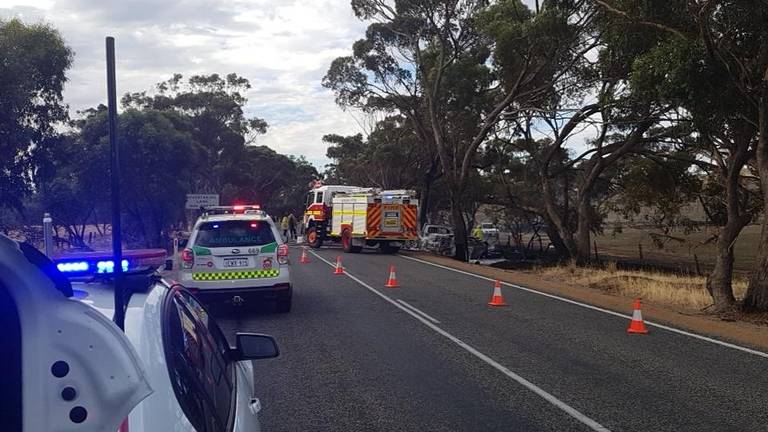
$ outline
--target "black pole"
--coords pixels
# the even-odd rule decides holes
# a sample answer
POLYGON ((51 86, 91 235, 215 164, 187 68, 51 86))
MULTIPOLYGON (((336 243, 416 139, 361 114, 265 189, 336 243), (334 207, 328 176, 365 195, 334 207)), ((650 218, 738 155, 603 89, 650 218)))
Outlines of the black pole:
POLYGON ((120 186, 119 153, 117 138, 117 123, 115 57, 114 37, 106 37, 106 44, 108 111, 108 121, 110 152, 110 172, 112 216, 111 214, 112 233, 114 290, 114 302, 115 310, 113 320, 120 329, 124 329, 125 307, 125 299, 122 281, 123 277, 122 260, 121 233, 120 186))

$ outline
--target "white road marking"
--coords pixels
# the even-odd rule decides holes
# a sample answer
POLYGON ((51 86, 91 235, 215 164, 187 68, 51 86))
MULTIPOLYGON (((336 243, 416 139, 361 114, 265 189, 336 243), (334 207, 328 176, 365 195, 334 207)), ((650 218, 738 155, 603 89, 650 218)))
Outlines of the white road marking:
MULTIPOLYGON (((646 320, 644 324, 711 343, 737 350, 768 359, 768 353, 701 335, 665 325, 646 320)), ((503 285, 531 293, 554 299, 607 314, 631 320, 631 315, 624 314, 566 298, 518 285, 501 281, 503 285)), ((495 279, 487 277, 420 259, 403 255, 398 255, 402 258, 418 262, 489 281, 495 281, 495 279)))
MULTIPOLYGON (((609 429, 603 426, 541 388, 497 362, 490 357, 486 355, 449 333, 418 314, 388 297, 358 278, 346 271, 345 275, 362 286, 404 312, 410 315, 439 334, 445 337, 468 352, 504 374, 511 379, 539 396, 545 400, 596 432, 611 432, 609 429)), ((310 251, 315 257, 332 267, 335 265, 322 257, 313 251, 310 251)))
POLYGON ((398 302, 426 318, 432 322, 436 324, 440 324, 440 321, 434 318, 422 311, 412 305, 401 299, 397 299, 398 302))

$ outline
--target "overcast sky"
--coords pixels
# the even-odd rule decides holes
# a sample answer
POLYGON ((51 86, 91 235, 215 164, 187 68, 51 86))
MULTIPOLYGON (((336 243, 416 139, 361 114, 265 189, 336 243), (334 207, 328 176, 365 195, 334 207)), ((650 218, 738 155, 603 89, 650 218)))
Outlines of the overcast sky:
POLYGON ((258 141, 283 154, 304 155, 320 169, 327 163, 322 136, 329 133, 348 134, 363 132, 352 113, 342 111, 335 105, 332 93, 321 87, 320 82, 333 58, 350 54, 353 42, 364 36, 365 26, 354 17, 348 0, 0 0, 0 18, 17 16, 29 23, 43 21, 56 27, 76 53, 65 92, 65 100, 74 112, 106 102, 104 54, 104 37, 110 35, 116 38, 118 85, 118 94, 145 90, 177 73, 186 75, 235 72, 251 81, 247 114, 264 118, 270 125, 269 132, 258 141))

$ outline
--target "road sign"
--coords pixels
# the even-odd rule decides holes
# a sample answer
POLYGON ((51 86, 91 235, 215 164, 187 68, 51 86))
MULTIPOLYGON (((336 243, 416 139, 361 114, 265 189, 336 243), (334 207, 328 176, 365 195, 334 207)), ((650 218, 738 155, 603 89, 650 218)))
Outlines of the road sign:
POLYGON ((194 209, 198 209, 203 206, 219 206, 219 194, 187 194, 187 198, 185 208, 190 210, 194 209))

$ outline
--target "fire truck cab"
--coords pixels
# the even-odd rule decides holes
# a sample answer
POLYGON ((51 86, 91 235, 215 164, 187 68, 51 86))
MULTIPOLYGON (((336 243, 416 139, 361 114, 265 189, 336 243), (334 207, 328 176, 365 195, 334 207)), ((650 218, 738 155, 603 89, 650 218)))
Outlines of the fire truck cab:
POLYGON ((383 191, 378 189, 350 186, 328 185, 317 185, 308 194, 306 211, 304 217, 304 227, 309 247, 320 248, 325 241, 340 241, 345 251, 352 253, 360 252, 364 246, 378 246, 383 253, 396 253, 405 241, 416 239, 418 235, 417 222, 418 202, 413 191, 397 190, 383 191))

